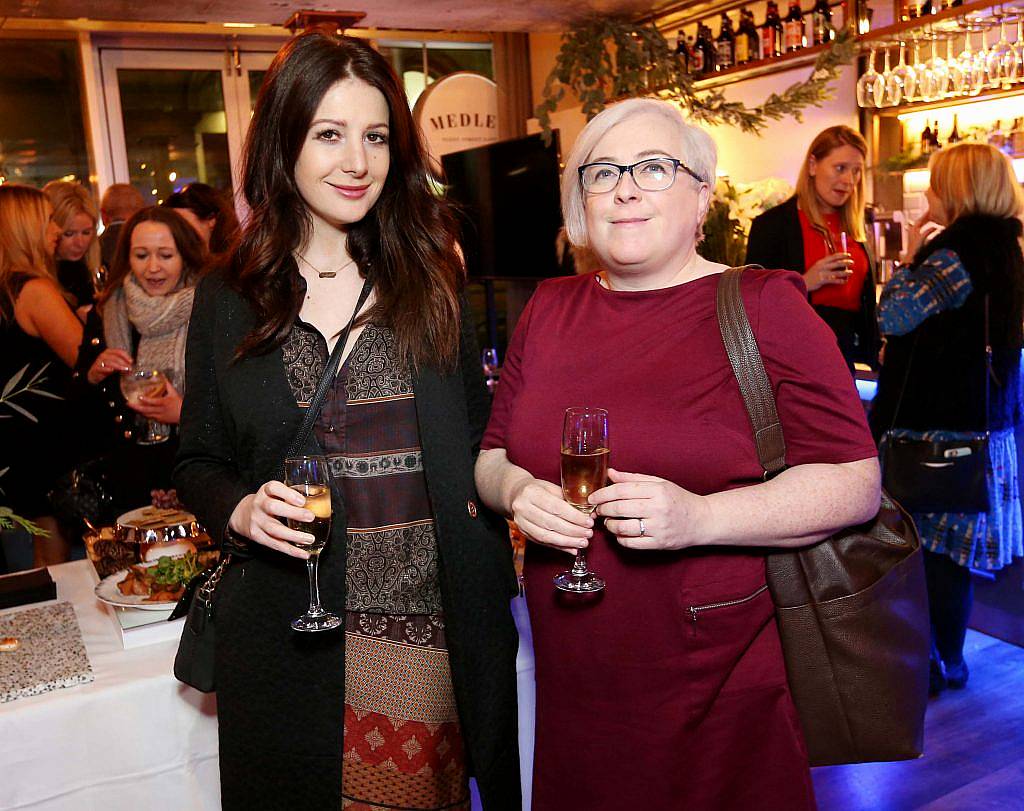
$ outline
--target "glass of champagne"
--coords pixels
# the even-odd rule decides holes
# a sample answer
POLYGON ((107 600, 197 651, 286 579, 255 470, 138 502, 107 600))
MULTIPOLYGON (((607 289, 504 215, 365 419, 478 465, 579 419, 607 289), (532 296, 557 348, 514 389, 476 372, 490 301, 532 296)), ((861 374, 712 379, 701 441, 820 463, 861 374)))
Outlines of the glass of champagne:
MULTIPOLYGON (((567 408, 564 417, 561 447, 561 479, 564 498, 575 508, 588 515, 592 514, 596 507, 588 502, 589 495, 606 485, 610 453, 608 439, 608 413, 603 408, 567 408)), ((554 583, 559 590, 581 593, 596 592, 605 589, 605 581, 588 569, 585 550, 579 549, 572 568, 554 578, 554 583)))
MULTIPOLYGON (((129 404, 138 404, 140 397, 159 397, 166 391, 167 379, 160 370, 134 366, 127 371, 121 373, 120 384, 121 392, 129 404)), ((144 423, 145 431, 137 438, 137 443, 141 445, 157 444, 168 440, 170 436, 170 426, 138 415, 137 420, 144 423)))
POLYGON ((291 543, 295 547, 311 553, 306 562, 309 580, 309 607, 304 615, 292 621, 291 627, 297 631, 312 632, 330 630, 340 626, 341 618, 323 609, 320 603, 317 575, 319 554, 325 547, 331 531, 332 513, 330 474, 326 459, 322 456, 301 456, 286 459, 284 464, 285 484, 303 495, 306 499, 305 507, 315 515, 311 523, 288 519, 287 524, 292 529, 311 534, 313 539, 312 543, 291 543))

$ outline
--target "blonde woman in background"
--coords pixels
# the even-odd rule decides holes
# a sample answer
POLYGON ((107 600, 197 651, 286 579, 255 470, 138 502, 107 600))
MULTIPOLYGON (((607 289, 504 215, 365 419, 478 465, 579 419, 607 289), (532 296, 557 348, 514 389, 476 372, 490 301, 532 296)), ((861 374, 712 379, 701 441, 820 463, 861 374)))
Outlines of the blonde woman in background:
POLYGON ((45 185, 44 190, 53 207, 53 217, 60 229, 60 235, 55 254, 57 279, 67 292, 71 294, 75 308, 82 308, 93 304, 95 300, 95 278, 100 266, 100 246, 96 235, 99 213, 97 206, 87 189, 77 183, 62 181, 54 181, 45 185))
POLYGON ((911 236, 911 263, 898 269, 883 291, 879 305, 879 325, 888 342, 870 419, 877 438, 893 426, 899 435, 915 438, 958 439, 989 431, 988 485, 990 510, 983 513, 919 513, 912 516, 923 541, 933 639, 931 692, 965 687, 969 673, 962 651, 973 597, 970 568, 996 572, 1024 554, 1015 432, 1021 424, 1020 366, 1024 312, 1024 259, 1020 244, 1024 198, 1007 157, 989 144, 961 143, 938 152, 929 160, 928 210, 920 222, 934 222, 945 229, 925 243, 916 227, 911 236), (986 302, 992 370, 986 369, 986 302))
POLYGON ((802 274, 813 308, 835 333, 840 349, 852 373, 855 360, 875 367, 879 344, 875 316, 875 265, 866 241, 865 216, 865 166, 868 146, 860 134, 846 126, 833 126, 822 131, 812 141, 802 164, 794 197, 759 216, 752 223, 745 262, 771 269, 788 269, 802 274))
MULTIPOLYGON (((55 277, 53 255, 61 233, 52 218, 53 209, 43 192, 24 185, 6 184, 0 187, 0 347, 0 388, 21 372, 15 391, 38 374, 39 388, 62 399, 66 395, 82 335, 82 325, 70 308, 55 277)), ((46 496, 58 477, 72 466, 74 444, 67 401, 27 392, 0 408, 0 470, 7 469, 0 481, 0 503, 31 519, 50 534, 34 536, 34 563, 37 567, 67 560, 70 546, 60 533, 46 496)))

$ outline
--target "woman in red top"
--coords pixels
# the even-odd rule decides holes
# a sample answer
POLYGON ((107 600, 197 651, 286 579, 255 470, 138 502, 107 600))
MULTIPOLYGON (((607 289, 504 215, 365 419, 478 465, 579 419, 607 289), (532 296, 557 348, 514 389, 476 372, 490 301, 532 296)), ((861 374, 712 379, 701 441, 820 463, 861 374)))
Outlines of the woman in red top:
POLYGON ((478 491, 488 505, 507 514, 533 542, 526 554, 525 574, 536 661, 537 702, 533 811, 572 808, 607 811, 635 808, 696 811, 723 809, 804 811, 815 807, 805 747, 788 688, 772 603, 765 586, 764 547, 806 545, 874 515, 879 505, 879 476, 875 448, 849 375, 827 329, 808 306, 799 277, 789 272, 751 270, 744 274, 742 292, 775 394, 786 437, 788 470, 763 484, 752 430, 716 324, 715 295, 722 266, 703 260, 695 251, 710 199, 717 155, 713 141, 664 102, 634 99, 609 108, 590 122, 578 138, 563 175, 563 211, 570 241, 593 250, 603 271, 543 282, 527 307, 512 338, 476 472, 478 491), (602 406, 610 414, 611 484, 590 495, 598 510, 593 520, 564 502, 558 482, 562 413, 567 406, 602 406), (608 586, 596 595, 556 592, 551 579, 567 567, 567 555, 581 548, 608 586))
POLYGON ((834 126, 820 132, 811 143, 801 168, 794 197, 757 217, 751 227, 746 256, 747 263, 792 270, 802 274, 813 308, 833 331, 851 372, 855 361, 876 367, 879 341, 875 317, 875 275, 866 242, 864 194, 864 174, 867 146, 861 135, 847 126, 834 126))

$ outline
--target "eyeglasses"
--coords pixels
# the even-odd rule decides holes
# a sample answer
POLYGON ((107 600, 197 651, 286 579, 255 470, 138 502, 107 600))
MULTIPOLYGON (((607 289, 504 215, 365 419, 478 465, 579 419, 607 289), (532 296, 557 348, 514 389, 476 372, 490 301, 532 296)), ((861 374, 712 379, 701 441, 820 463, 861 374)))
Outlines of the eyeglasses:
POLYGON ((664 157, 643 160, 630 165, 621 165, 605 162, 588 163, 579 167, 580 182, 585 192, 601 194, 612 191, 617 187, 623 173, 630 174, 638 188, 647 191, 658 191, 667 189, 673 185, 678 169, 682 170, 700 183, 707 182, 679 160, 673 158, 664 157))

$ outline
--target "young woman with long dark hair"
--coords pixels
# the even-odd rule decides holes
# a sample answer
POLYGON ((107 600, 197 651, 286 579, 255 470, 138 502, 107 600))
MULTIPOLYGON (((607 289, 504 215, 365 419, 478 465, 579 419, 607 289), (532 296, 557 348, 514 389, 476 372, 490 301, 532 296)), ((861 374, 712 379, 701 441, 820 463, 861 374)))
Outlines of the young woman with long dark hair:
POLYGON ((515 710, 515 633, 508 602, 516 587, 505 523, 479 506, 472 473, 489 406, 462 292, 463 274, 451 212, 434 191, 429 165, 399 81, 383 57, 359 40, 309 31, 288 43, 274 59, 257 101, 246 148, 244 192, 252 217, 228 266, 199 285, 189 341, 182 439, 175 478, 181 498, 216 538, 227 537, 234 555, 216 591, 217 679, 222 793, 225 808, 469 808, 468 775, 474 773, 485 808, 520 808, 515 710), (289 627, 309 598, 304 549, 312 536, 289 528, 282 520, 311 521, 303 496, 281 483, 282 463, 333 350, 368 282, 372 291, 355 318, 342 361, 303 453, 327 456, 332 478, 333 519, 330 539, 318 562, 324 606, 342 615, 342 629, 304 635, 289 627))

